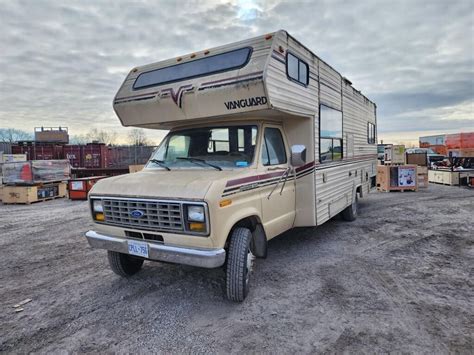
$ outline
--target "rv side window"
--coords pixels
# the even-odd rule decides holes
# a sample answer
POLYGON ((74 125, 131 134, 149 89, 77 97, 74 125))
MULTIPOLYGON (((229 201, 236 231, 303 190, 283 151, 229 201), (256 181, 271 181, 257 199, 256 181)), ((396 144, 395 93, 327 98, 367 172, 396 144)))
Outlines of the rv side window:
POLYGON ((142 73, 138 76, 133 85, 133 89, 141 89, 145 88, 183 80, 212 74, 244 67, 249 61, 252 50, 250 47, 243 48, 224 53, 198 59, 192 61, 179 64, 142 73))
POLYGON ((342 112, 322 105, 320 107, 320 162, 324 162, 337 160, 341 160, 343 151, 342 138, 342 112))
POLYGON ((374 144, 376 143, 375 132, 375 125, 369 122, 368 125, 368 144, 374 144))
POLYGON ((264 136, 262 148, 262 162, 263 166, 284 164, 287 162, 286 152, 284 143, 283 138, 279 129, 275 128, 266 128, 264 132, 264 136))
POLYGON ((290 53, 287 53, 287 75, 290 79, 306 86, 308 83, 308 74, 309 68, 307 64, 303 61, 297 57, 290 53))

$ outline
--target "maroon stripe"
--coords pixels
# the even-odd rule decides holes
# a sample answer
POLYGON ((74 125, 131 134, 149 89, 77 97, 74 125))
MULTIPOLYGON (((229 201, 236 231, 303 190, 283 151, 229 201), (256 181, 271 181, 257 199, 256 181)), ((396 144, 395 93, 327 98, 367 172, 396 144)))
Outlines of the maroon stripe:
POLYGON ((225 187, 229 187, 241 184, 248 183, 256 181, 265 180, 269 178, 276 177, 283 175, 286 171, 279 171, 271 173, 258 175, 250 176, 238 179, 228 181, 225 187))
POLYGON ((297 172, 298 172, 313 166, 315 165, 315 161, 311 161, 313 162, 310 162, 306 164, 295 169, 296 171, 297 172))
POLYGON ((160 91, 157 91, 153 92, 144 94, 136 95, 125 97, 116 98, 115 101, 125 99, 133 98, 149 95, 157 94, 160 91))
POLYGON ((260 72, 256 72, 243 75, 229 78, 213 81, 202 83, 201 86, 205 85, 218 83, 221 82, 230 80, 244 78, 253 75, 261 74, 264 72, 262 71, 258 71, 260 72))

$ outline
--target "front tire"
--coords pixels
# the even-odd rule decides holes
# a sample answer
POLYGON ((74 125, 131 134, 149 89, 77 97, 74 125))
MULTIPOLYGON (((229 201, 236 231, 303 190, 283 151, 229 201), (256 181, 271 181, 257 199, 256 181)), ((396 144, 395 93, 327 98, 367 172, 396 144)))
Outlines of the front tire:
POLYGON ((357 193, 351 205, 344 209, 341 213, 341 217, 346 221, 352 221, 356 220, 358 211, 358 200, 357 193))
POLYGON ((108 251, 108 259, 110 267, 114 273, 120 276, 125 277, 129 277, 137 273, 142 267, 144 260, 138 257, 133 256, 126 254, 119 253, 114 251, 108 251))
POLYGON ((254 258, 250 246, 252 238, 252 234, 250 229, 240 227, 233 230, 230 240, 227 263, 226 278, 226 291, 227 299, 236 302, 242 302, 247 296, 249 289, 249 279, 254 258))

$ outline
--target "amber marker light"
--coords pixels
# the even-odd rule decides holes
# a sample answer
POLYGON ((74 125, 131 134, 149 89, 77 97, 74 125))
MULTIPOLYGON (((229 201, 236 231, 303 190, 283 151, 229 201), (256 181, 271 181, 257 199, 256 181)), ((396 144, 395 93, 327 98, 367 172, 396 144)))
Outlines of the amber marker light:
POLYGON ((227 199, 220 201, 219 204, 220 207, 225 207, 231 205, 232 201, 231 199, 227 199))
POLYGON ((190 57, 192 59, 196 57, 196 54, 193 53, 190 57))
POLYGON ((205 232, 206 228, 205 223, 192 222, 190 223, 189 224, 189 230, 196 232, 205 232))
POLYGON ((210 52, 211 51, 207 50, 204 52, 204 55, 208 55, 210 52))
POLYGON ((177 57, 177 62, 183 61, 182 60, 182 58, 180 56, 178 59, 177 57))
POLYGON ((95 219, 98 221, 104 221, 105 219, 104 214, 102 213, 95 213, 95 219))
POLYGON ((265 39, 268 40, 272 38, 273 36, 269 34, 270 35, 266 35, 265 39))

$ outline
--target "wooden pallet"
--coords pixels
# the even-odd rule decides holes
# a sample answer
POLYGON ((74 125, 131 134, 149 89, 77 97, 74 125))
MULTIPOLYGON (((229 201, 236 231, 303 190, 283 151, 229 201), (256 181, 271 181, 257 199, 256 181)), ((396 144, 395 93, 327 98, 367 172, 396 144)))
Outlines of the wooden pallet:
POLYGON ((29 186, 3 186, 3 204, 28 204, 56 199, 59 198, 63 198, 67 196, 67 183, 62 183, 46 184, 41 184, 29 186), (54 190, 55 195, 49 195, 42 198, 43 192, 54 190))
POLYGON ((410 191, 417 192, 418 190, 418 188, 417 187, 397 188, 397 187, 386 189, 382 188, 379 186, 377 186, 377 190, 380 192, 399 192, 410 191))

